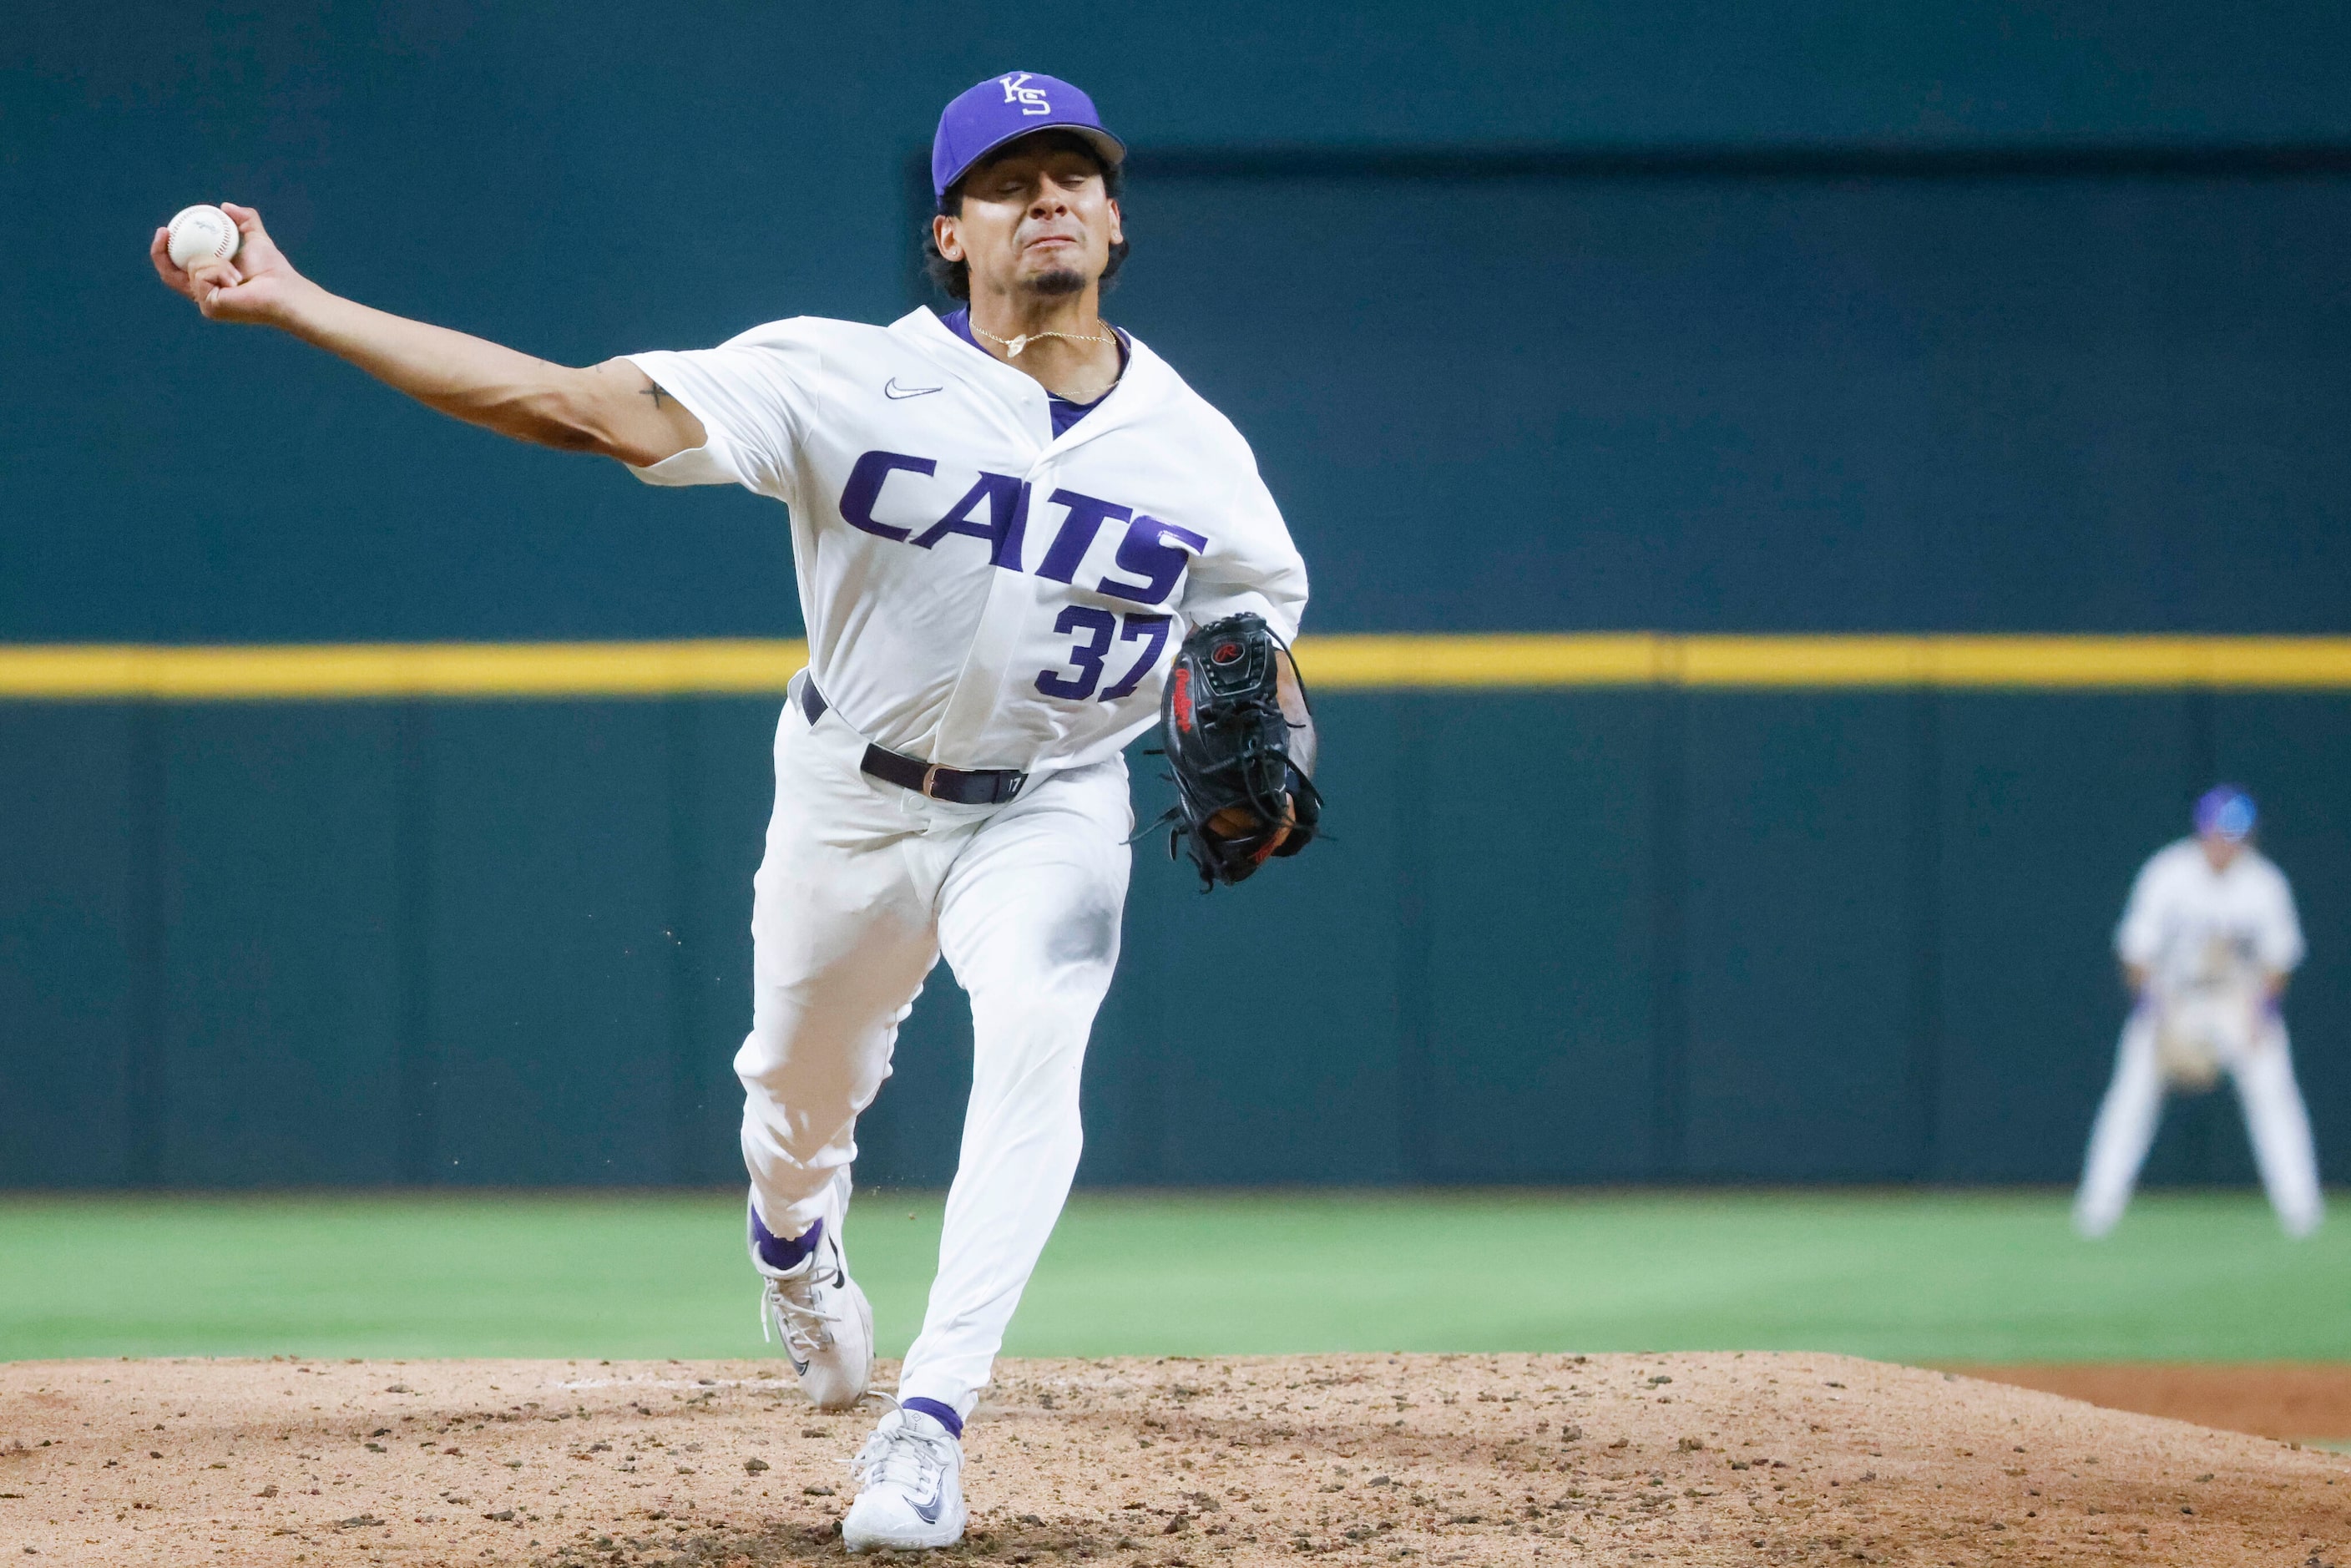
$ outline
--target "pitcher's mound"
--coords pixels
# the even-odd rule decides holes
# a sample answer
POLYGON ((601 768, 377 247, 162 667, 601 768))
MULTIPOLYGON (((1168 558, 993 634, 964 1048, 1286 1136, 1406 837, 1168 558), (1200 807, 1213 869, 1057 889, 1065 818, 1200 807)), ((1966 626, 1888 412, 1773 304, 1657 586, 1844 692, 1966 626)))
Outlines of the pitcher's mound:
MULTIPOLYGON (((1453 1355, 1011 1362, 968 1431, 969 1539, 950 1555, 1017 1563, 1253 1564, 1297 1560, 1478 1564, 1785 1563, 2335 1564, 2350 1560, 2351 1464, 2336 1456, 1947 1375, 1829 1355, 1711 1354, 1664 1355, 1453 1355)), ((276 1361, 26 1363, 0 1365, 0 1560, 68 1563, 758 1564, 840 1560, 836 1522, 852 1490, 845 1466, 875 1414, 817 1415, 777 1363, 276 1361)))

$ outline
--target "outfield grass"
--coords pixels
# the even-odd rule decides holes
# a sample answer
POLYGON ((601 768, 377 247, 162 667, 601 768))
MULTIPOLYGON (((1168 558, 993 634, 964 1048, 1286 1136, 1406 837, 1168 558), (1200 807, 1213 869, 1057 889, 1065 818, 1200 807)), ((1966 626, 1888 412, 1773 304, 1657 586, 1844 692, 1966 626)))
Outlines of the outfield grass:
MULTIPOLYGON (((1907 1361, 2351 1359, 2351 1221, 2291 1244, 2250 1194, 2159 1194, 2141 1200, 2113 1239, 2094 1247, 2071 1237, 2062 1197, 2045 1194, 1737 1193, 1094 1194, 1073 1201, 1011 1330, 1012 1354, 1243 1354, 1334 1350, 1829 1349, 1907 1361)), ((760 1353, 750 1278, 740 1254, 740 1197, 700 1194, 0 1198, 0 1359, 120 1354, 728 1356, 760 1353)), ((939 1195, 862 1195, 848 1231, 854 1269, 873 1300, 883 1354, 900 1354, 918 1324, 937 1239, 939 1195)))

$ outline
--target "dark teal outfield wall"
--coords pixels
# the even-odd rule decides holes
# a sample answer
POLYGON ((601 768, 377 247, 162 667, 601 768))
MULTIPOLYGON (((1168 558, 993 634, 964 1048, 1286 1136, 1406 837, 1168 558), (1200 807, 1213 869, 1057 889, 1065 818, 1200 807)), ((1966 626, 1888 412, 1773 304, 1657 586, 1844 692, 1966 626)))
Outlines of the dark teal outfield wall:
POLYGON ((1216 1, 1160 7, 670 5, 411 3, 21 7, 0 35, 0 196, 38 238, 39 262, 0 277, 0 641, 240 641, 789 635, 799 630, 780 511, 742 494, 648 492, 607 465, 511 447, 392 399, 347 368, 271 335, 208 327, 154 283, 143 249, 153 226, 190 200, 254 202, 297 261, 333 288, 578 363, 643 347, 695 347, 797 312, 887 319, 913 299, 907 172, 948 95, 1016 64, 1085 81, 1140 151, 1127 207, 1136 251, 1112 308, 1237 416, 1314 564, 1318 630, 2342 630, 2335 585, 2350 580, 2351 295, 2351 10, 2314 0, 2266 5, 1690 0, 1643 5, 1216 1))
MULTIPOLYGON (((1087 1067, 1090 1183, 2064 1180, 2072 1175, 2121 1014, 2106 940, 2130 876, 2217 768, 2264 792, 2273 851, 2296 881, 2314 954, 2289 1004, 2324 1156, 2351 1143, 2351 804, 2333 782, 2351 761, 2351 699, 2261 695, 1745 695, 1618 692, 1326 696, 1337 841, 1239 889, 1203 898, 1152 843, 1140 847, 1123 963, 1087 1067)), ((19 824, 0 883, 0 1186, 715 1183, 737 1176, 730 1053, 747 1020, 748 883, 767 806, 770 701, 0 708, 0 819, 19 824)), ((950 1175, 969 1064, 966 1009, 943 968, 918 1009, 863 1139, 865 1180, 938 1184, 950 1175)), ((2251 1170, 2231 1107, 2216 1098, 2175 1110, 2152 1170, 2157 1178, 2246 1180, 2251 1170)))
MULTIPOLYGON (((1313 566, 1312 631, 1921 631, 2343 632, 2351 563, 2351 13, 2341 5, 1679 0, 1655 5, 1230 0, 1092 12, 1019 0, 991 6, 333 3, 35 7, 0 31, 0 188, 30 258, 0 275, 0 643, 791 636, 800 631, 781 511, 738 492, 653 493, 605 465, 504 444, 407 405, 289 341, 205 325, 153 283, 145 237, 187 201, 250 200, 298 262, 331 287, 576 363, 644 346, 696 346, 794 312, 883 319, 914 299, 908 170, 946 96, 1016 64, 1085 81, 1136 146, 1133 266, 1110 306, 1241 424, 1313 566)), ((1231 896, 1202 899, 1149 853, 1088 1082, 1091 1181, 2061 1178, 2070 1171, 2117 1023, 2105 939, 2130 873, 2220 772, 2253 784, 2304 898, 2314 957, 2291 1004, 2324 1151, 2351 1134, 2350 697, 1698 693, 1641 691, 1328 697, 1338 842, 1231 896), (1269 953, 1270 998, 1239 1030, 1221 988, 1235 953, 1269 953)), ((767 701, 0 706, 0 1185, 731 1180, 729 1045, 743 1026, 748 876, 766 803, 767 701)), ((916 1015, 867 1138, 869 1178, 939 1180, 965 1083, 958 1004, 944 976, 916 1015)), ((2242 1177, 2242 1140, 2213 1101, 2174 1118, 2158 1172, 2242 1177)))

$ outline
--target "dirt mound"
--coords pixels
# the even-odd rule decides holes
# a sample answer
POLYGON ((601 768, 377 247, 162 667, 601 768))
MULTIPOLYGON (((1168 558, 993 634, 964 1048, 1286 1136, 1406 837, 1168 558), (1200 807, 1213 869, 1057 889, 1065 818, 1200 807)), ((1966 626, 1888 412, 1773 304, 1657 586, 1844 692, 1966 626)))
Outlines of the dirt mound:
MULTIPOLYGON (((956 1555, 1003 1562, 1195 1565, 1414 1559, 1427 1563, 2334 1563, 2350 1559, 2351 1463, 2334 1456, 1953 1375, 1826 1355, 1374 1356, 1012 1362, 968 1434, 972 1535, 956 1555)), ((73 1563, 760 1564, 837 1560, 850 1455, 873 1415, 819 1416, 772 1363, 312 1362, 280 1360, 0 1364, 0 1559, 73 1563)))

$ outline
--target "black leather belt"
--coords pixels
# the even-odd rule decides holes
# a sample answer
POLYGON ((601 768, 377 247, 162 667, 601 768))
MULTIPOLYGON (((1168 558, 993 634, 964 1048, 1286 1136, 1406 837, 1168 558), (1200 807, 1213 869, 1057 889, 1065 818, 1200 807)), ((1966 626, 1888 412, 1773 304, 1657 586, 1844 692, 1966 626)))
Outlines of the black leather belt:
MULTIPOLYGON (((931 799, 965 805, 998 804, 1013 800, 1027 782, 1027 773, 1011 769, 963 770, 931 764, 869 744, 860 764, 862 772, 931 799)), ((800 705, 809 723, 814 727, 830 706, 811 680, 803 675, 800 705)))

